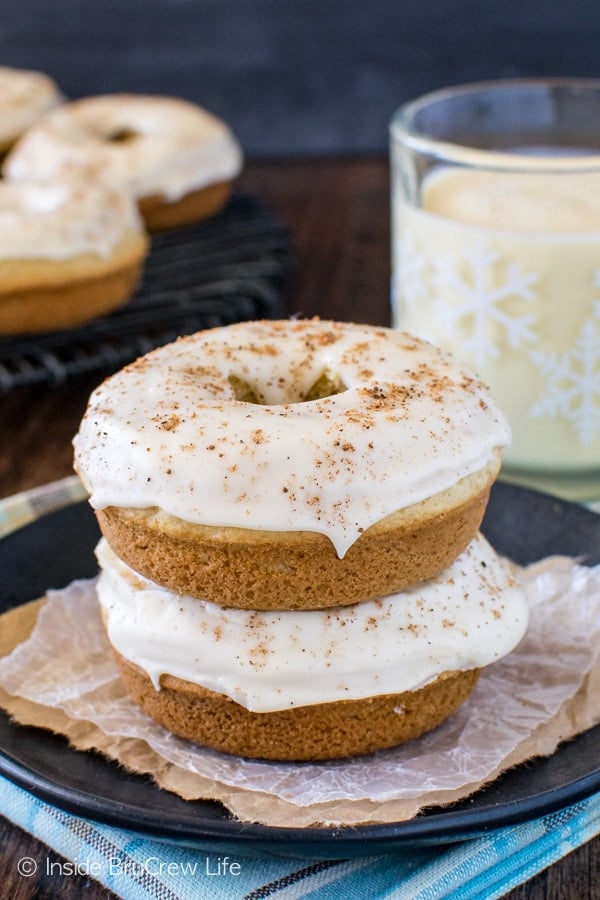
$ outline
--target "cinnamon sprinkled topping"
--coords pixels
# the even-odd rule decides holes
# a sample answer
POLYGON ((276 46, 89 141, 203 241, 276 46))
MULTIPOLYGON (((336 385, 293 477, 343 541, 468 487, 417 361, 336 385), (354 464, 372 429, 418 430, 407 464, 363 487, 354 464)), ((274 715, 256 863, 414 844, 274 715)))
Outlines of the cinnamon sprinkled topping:
POLYGON ((92 495, 93 505, 156 506, 186 521, 277 530, 309 530, 328 534, 340 556, 370 525, 389 514, 442 491, 463 477, 493 464, 498 450, 509 441, 508 424, 484 386, 443 354, 409 335, 383 328, 313 320, 249 322, 190 335, 151 352, 109 379, 93 394, 76 441, 76 465, 92 495))

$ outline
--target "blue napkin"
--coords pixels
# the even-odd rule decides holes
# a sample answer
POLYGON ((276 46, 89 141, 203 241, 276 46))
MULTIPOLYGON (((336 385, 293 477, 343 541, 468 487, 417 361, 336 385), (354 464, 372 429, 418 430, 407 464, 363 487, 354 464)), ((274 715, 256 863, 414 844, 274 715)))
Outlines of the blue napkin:
POLYGON ((287 859, 243 856, 233 843, 227 852, 214 853, 147 838, 136 833, 96 823, 70 815, 39 800, 0 776, 0 812, 65 858, 54 864, 45 857, 14 860, 25 880, 41 868, 68 879, 74 872, 94 878, 124 900, 265 900, 269 898, 324 900, 433 900, 450 897, 459 900, 492 900, 501 896, 600 833, 600 793, 567 808, 520 825, 499 829, 477 839, 435 847, 413 848, 387 855, 345 860, 287 859))

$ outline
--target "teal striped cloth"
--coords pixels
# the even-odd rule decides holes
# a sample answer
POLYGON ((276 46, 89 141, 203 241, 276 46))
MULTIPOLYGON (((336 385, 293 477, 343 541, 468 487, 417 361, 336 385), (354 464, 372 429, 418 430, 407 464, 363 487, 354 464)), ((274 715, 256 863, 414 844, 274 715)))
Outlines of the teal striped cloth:
MULTIPOLYGON (((517 826, 495 830, 479 838, 434 847, 412 848, 386 855, 344 860, 288 859, 243 855, 234 844, 227 850, 192 849, 145 837, 138 833, 85 820, 47 804, 0 776, 0 813, 63 857, 62 861, 28 858, 14 861, 25 880, 41 868, 68 879, 74 872, 92 877, 124 900, 251 900, 310 898, 314 900, 403 900, 433 900, 440 897, 461 900, 492 900, 503 895, 600 833, 600 793, 567 808, 517 826)), ((47 512, 84 498, 86 493, 77 478, 70 478, 0 501, 0 537, 47 512)))
POLYGON ((0 539, 13 531, 26 525, 41 516, 84 499, 87 495, 82 483, 77 476, 69 476, 63 479, 13 495, 0 501, 0 539))
MULTIPOLYGON (((482 837, 456 844, 406 850, 388 855, 347 860, 286 859, 242 856, 234 845, 217 853, 181 847, 75 817, 45 803, 0 777, 0 812, 62 856, 66 862, 54 864, 53 873, 68 878, 75 872, 93 877, 124 900, 288 900, 303 898, 314 900, 439 900, 450 897, 459 900, 490 900, 501 897, 600 832, 600 793, 568 808, 521 825, 496 830, 482 837)), ((24 878, 31 877, 40 866, 49 872, 51 864, 46 858, 14 860, 24 878)))

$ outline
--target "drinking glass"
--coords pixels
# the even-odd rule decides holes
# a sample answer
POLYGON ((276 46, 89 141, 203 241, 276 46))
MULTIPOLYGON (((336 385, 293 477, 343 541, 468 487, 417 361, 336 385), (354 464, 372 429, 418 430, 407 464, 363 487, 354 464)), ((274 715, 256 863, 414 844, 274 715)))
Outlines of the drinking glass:
POLYGON ((391 121, 392 233, 392 324, 442 346, 469 365, 491 388, 510 418, 514 440, 505 460, 503 477, 574 499, 600 498, 600 79, 520 79, 473 84, 437 91, 401 106, 391 121))

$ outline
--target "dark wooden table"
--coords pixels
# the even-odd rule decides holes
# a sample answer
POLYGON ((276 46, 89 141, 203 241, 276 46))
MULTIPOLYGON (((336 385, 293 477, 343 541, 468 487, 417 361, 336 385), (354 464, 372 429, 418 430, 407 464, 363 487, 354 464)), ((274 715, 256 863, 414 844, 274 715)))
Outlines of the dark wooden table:
MULTIPOLYGON (((266 202, 289 225, 296 244, 297 266, 285 293, 287 312, 380 324, 389 324, 389 221, 388 168, 385 159, 315 159, 248 163, 239 187, 266 202)), ((71 440, 98 377, 87 377, 58 388, 19 389, 0 399, 0 498, 72 473, 71 440)), ((58 859, 48 848, 0 817, 0 896, 16 900, 60 897, 64 900, 109 898, 115 896, 95 882, 79 876, 44 875, 45 861, 58 859), (39 875, 29 879, 19 876, 16 862, 25 855, 40 862, 39 875)), ((512 900, 583 900, 600 896, 600 838, 596 839, 507 895, 512 900)))

